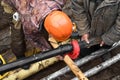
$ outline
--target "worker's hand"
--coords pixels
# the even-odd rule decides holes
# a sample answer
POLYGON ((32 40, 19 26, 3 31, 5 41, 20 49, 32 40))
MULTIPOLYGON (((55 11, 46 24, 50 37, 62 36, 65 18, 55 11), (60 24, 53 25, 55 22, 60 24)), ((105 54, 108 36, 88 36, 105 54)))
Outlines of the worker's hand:
POLYGON ((101 47, 105 44, 104 41, 101 41, 100 46, 101 47))
POLYGON ((89 35, 87 32, 86 34, 82 35, 81 40, 82 41, 87 41, 85 42, 89 44, 89 39, 88 41, 89 35))
POLYGON ((59 60, 63 60, 65 58, 63 56, 59 55, 55 57, 59 60))

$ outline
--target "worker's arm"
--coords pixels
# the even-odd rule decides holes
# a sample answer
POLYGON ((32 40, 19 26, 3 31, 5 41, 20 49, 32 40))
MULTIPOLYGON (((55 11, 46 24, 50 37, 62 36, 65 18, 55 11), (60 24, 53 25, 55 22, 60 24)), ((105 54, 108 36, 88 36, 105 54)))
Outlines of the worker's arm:
POLYGON ((103 33, 102 40, 106 43, 104 44, 111 45, 116 42, 120 40, 120 7, 118 10, 118 15, 116 19, 115 24, 110 28, 112 29, 108 30, 104 35, 103 33))
POLYGON ((81 35, 85 34, 89 32, 90 24, 88 20, 88 17, 86 12, 85 9, 84 5, 83 0, 70 0, 72 1, 71 5, 72 9, 71 8, 72 14, 72 16, 79 30, 78 29, 79 35, 81 35))

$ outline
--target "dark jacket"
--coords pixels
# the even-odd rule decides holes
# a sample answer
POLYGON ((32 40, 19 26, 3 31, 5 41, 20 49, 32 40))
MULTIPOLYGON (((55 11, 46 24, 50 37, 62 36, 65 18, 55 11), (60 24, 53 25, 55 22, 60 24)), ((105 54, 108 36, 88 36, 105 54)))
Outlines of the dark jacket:
POLYGON ((71 6, 70 11, 71 9, 71 14, 69 13, 72 17, 77 25, 79 30, 79 34, 82 35, 86 33, 90 33, 91 37, 99 37, 101 36, 103 40, 107 45, 111 45, 115 42, 120 40, 120 0, 103 0, 101 4, 99 6, 95 7, 94 6, 94 5, 92 1, 94 0, 71 0, 71 6), (95 10, 92 9, 96 8, 95 9, 95 10))
POLYGON ((47 43, 46 36, 46 32, 42 30, 40 31, 38 30, 42 28, 41 27, 40 24, 49 13, 54 10, 61 10, 63 5, 65 4, 66 0, 2 0, 5 2, 9 4, 20 14, 20 18, 23 26, 23 29, 26 39, 35 46, 41 48, 43 50, 51 48, 49 47, 51 46, 47 43))

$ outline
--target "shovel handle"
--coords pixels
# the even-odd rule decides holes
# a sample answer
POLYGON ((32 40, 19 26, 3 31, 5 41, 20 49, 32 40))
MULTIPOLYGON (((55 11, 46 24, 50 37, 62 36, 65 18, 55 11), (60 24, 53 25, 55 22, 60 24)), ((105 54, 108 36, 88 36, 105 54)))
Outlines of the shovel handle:
POLYGON ((76 67, 76 65, 71 58, 67 55, 64 57, 64 61, 69 67, 76 76, 76 78, 77 76, 79 80, 88 80, 87 76, 86 78, 85 76, 82 72, 78 67, 77 65, 76 67))

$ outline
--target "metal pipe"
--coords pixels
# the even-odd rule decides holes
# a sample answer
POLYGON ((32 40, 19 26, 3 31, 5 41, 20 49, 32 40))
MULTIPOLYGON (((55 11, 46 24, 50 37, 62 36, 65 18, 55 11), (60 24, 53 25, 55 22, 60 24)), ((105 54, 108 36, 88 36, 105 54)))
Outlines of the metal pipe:
MULTIPOLYGON (((94 59, 112 50, 119 46, 120 46, 120 41, 118 42, 117 42, 109 49, 101 49, 92 53, 89 55, 83 58, 76 61, 75 60, 75 64, 78 66, 81 66, 86 63, 89 62, 89 61, 94 59)), ((70 71, 70 68, 67 66, 63 68, 45 77, 39 80, 52 80, 58 77, 59 76, 60 76, 70 71)))
POLYGON ((39 61, 44 60, 48 58, 50 58, 54 56, 56 56, 61 54, 61 55, 69 52, 72 51, 72 45, 68 44, 67 45, 61 46, 53 50, 45 51, 38 54, 36 54, 32 56, 24 58, 18 60, 4 65, 0 66, 0 74, 14 69, 19 68, 25 65, 31 64, 39 61))
MULTIPOLYGON (((73 49, 73 48, 72 44, 64 44, 66 45, 62 45, 55 49, 41 52, 42 53, 31 55, 33 56, 23 58, 13 62, 0 66, 0 74, 3 73, 4 73, 11 70, 22 67, 22 66, 34 63, 38 61, 47 59, 58 55, 62 55, 72 51, 73 49)), ((88 44, 84 41, 80 41, 79 44, 79 45, 81 49, 87 47, 95 45, 100 43, 101 39, 97 38, 94 38, 90 39, 90 44, 88 44)))
MULTIPOLYGON (((75 61, 75 64, 78 66, 80 66, 90 61, 90 60, 94 60, 93 59, 100 56, 104 54, 105 51, 106 53, 106 49, 101 49, 103 50, 100 50, 91 54, 92 55, 89 55, 79 60, 75 61)), ((58 77, 59 76, 60 76, 70 71, 70 68, 67 66, 63 68, 45 77, 39 80, 52 80, 58 77)))
MULTIPOLYGON (((119 61, 120 59, 120 53, 117 54, 117 55, 113 57, 108 60, 107 60, 104 62, 96 66, 91 69, 90 69, 84 73, 86 77, 88 77, 92 76, 96 74, 104 69, 105 69, 115 63, 119 61)), ((78 78, 76 77, 72 79, 70 80, 78 80, 78 78)))

